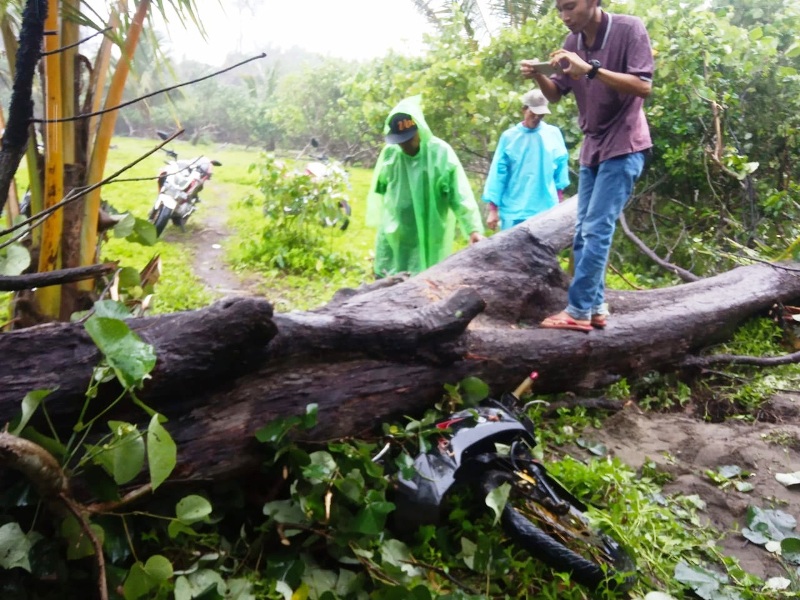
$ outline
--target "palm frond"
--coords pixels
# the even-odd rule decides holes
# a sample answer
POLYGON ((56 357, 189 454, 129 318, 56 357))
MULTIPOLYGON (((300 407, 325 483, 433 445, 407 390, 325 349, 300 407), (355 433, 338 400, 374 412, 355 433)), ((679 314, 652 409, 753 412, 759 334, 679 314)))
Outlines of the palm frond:
POLYGON ((525 23, 528 19, 538 17, 544 15, 550 7, 552 3, 547 0, 486 0, 486 4, 493 17, 501 24, 510 27, 519 27, 525 23))
POLYGON ((451 2, 444 0, 412 0, 412 2, 419 13, 426 18, 431 25, 440 30, 445 26, 447 17, 452 14, 451 7, 451 2))
POLYGON ((528 19, 544 15, 551 5, 548 0, 412 0, 415 7, 437 30, 442 31, 457 18, 463 19, 464 32, 474 39, 492 35, 500 27, 521 27, 528 19))

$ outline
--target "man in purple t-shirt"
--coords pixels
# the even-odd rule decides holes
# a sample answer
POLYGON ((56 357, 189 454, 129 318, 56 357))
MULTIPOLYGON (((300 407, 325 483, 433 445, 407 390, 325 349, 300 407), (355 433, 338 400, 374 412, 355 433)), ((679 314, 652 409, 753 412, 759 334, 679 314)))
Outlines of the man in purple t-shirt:
POLYGON ((590 332, 594 328, 605 328, 608 310, 604 297, 605 272, 616 222, 644 166, 645 153, 652 145, 642 103, 652 90, 653 60, 649 37, 641 20, 633 16, 605 13, 600 7, 602 0, 556 0, 556 6, 562 20, 571 32, 561 48, 550 55, 549 65, 560 69, 550 77, 537 70, 535 61, 521 61, 522 77, 534 79, 546 98, 553 104, 572 90, 577 102, 579 124, 584 134, 580 157, 577 221, 573 247, 575 269, 565 310, 544 320, 540 327, 590 332))

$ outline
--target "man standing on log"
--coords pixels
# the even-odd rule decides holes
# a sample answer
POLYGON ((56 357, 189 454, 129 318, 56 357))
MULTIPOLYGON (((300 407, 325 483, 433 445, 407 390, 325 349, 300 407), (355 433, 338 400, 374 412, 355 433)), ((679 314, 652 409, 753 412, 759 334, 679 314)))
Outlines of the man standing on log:
POLYGON ((605 327, 608 309, 604 299, 604 280, 608 257, 616 222, 644 166, 645 154, 652 146, 649 129, 643 109, 644 99, 651 94, 654 65, 649 36, 641 20, 633 16, 607 13, 600 8, 601 0, 556 0, 556 6, 562 20, 570 31, 562 48, 550 54, 549 64, 559 70, 549 77, 536 69, 534 61, 521 61, 522 77, 533 78, 549 102, 555 102, 571 91, 575 94, 579 123, 584 135, 580 156, 577 220, 573 248, 575 270, 565 310, 544 320, 540 327, 584 331, 605 327))
POLYGON ((502 230, 510 228, 537 214, 556 206, 562 197, 562 191, 569 185, 568 152, 560 129, 543 121, 544 115, 550 114, 547 100, 538 88, 524 94, 522 98, 523 120, 503 132, 498 142, 486 181, 482 198, 490 206, 486 225, 494 231, 499 223, 502 230))
POLYGON ((383 149, 376 164, 368 197, 367 224, 378 228, 375 253, 374 270, 377 278, 406 271, 415 274, 436 264, 450 254, 454 238, 456 217, 463 232, 468 235, 471 245, 482 239, 483 225, 480 212, 465 172, 456 154, 449 144, 434 136, 425 121, 421 108, 421 95, 403 99, 391 112, 386 120, 384 133, 387 145, 383 149))

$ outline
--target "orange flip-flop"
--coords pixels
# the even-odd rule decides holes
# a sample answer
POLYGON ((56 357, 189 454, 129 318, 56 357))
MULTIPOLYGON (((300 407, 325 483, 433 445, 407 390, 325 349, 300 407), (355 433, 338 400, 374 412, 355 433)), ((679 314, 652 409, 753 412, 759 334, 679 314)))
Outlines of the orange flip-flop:
POLYGON ((577 320, 572 317, 566 312, 562 312, 546 318, 541 322, 540 327, 543 328, 569 330, 585 332, 587 333, 592 331, 593 327, 590 320, 577 320))
POLYGON ((604 329, 607 324, 607 319, 606 315, 596 314, 591 316, 591 326, 598 329, 604 329))

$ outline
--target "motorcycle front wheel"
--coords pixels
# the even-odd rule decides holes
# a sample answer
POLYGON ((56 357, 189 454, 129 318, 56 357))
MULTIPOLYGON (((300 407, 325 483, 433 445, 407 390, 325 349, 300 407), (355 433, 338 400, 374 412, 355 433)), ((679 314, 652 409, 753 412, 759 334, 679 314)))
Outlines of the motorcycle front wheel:
POLYGON ((338 201, 335 207, 331 206, 327 211, 329 213, 325 215, 322 220, 322 224, 327 227, 334 227, 334 226, 343 231, 347 229, 349 225, 351 212, 352 212, 351 207, 347 201, 343 199, 338 201))
POLYGON ((337 203, 342 216, 341 219, 341 223, 339 229, 343 231, 347 229, 349 225, 351 213, 351 207, 346 200, 341 200, 337 203))
POLYGON ((545 481, 541 481, 535 469, 523 471, 490 471, 483 477, 482 487, 487 494, 504 483, 511 484, 511 491, 502 515, 503 529, 521 548, 556 571, 569 573, 573 581, 594 590, 606 587, 622 593, 635 583, 635 564, 626 551, 611 537, 593 528, 584 514, 566 494, 561 495, 545 481), (556 495, 557 500, 553 501, 545 488, 556 495))
POLYGON ((181 230, 185 232, 185 227, 188 222, 189 214, 181 216, 174 212, 173 211, 172 217, 172 221, 175 226, 180 228, 181 230))
POLYGON ((157 236, 160 236, 163 231, 170 220, 173 210, 164 205, 161 205, 156 212, 153 220, 156 230, 157 236))

